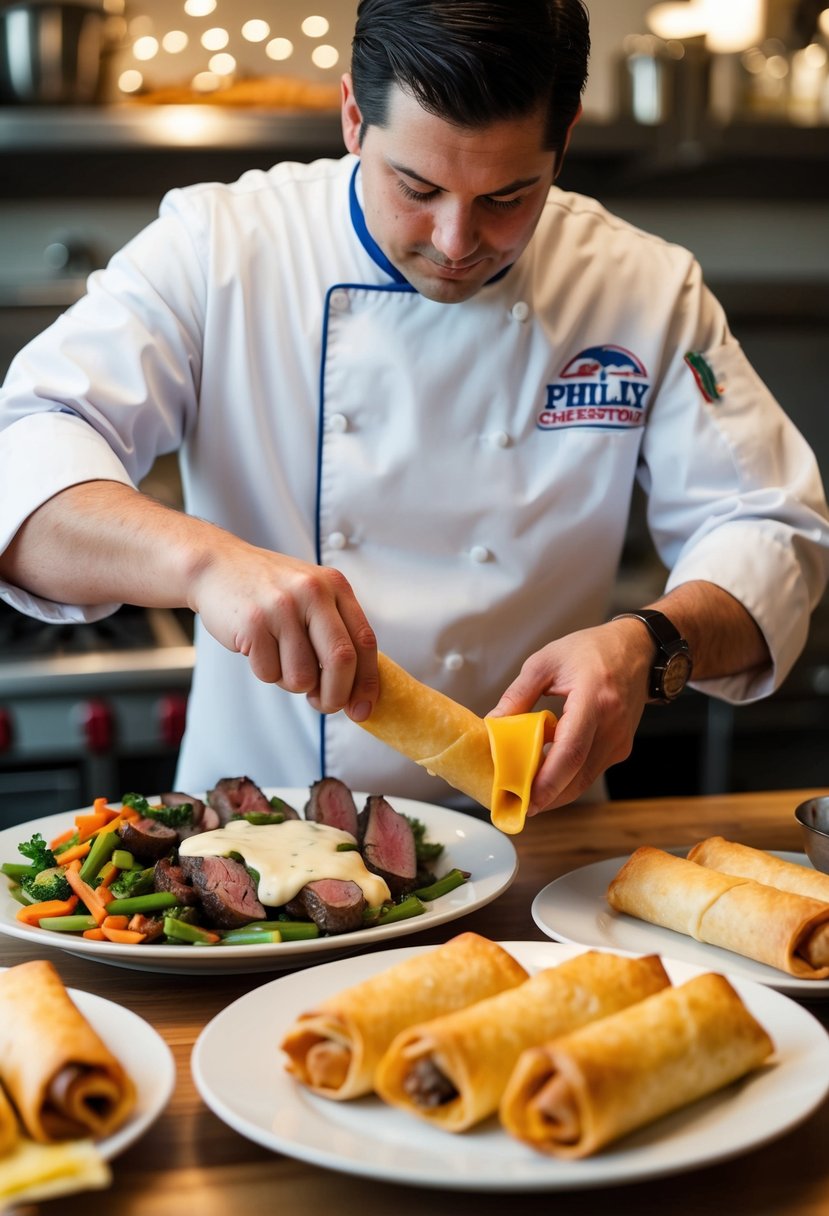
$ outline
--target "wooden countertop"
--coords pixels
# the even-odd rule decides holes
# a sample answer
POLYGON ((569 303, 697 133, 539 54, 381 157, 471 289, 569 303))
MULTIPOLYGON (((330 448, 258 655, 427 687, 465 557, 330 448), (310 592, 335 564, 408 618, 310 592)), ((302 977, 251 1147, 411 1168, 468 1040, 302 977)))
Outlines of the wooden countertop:
MULTIPOLYGON (((0 963, 7 965, 49 955, 66 984, 116 1001, 148 1020, 172 1047, 177 1067, 177 1085, 167 1109, 141 1140, 113 1161, 114 1182, 108 1191, 75 1196, 21 1209, 25 1216, 82 1216, 105 1211, 110 1216, 225 1216, 229 1213, 358 1216, 371 1212, 418 1216, 436 1204, 457 1216, 500 1216, 507 1210, 529 1215, 578 1210, 580 1216, 620 1212, 690 1214, 738 1209, 742 1215, 779 1213, 789 1216, 824 1216, 829 1210, 829 1169, 825 1150, 829 1137, 829 1102, 786 1136, 736 1159, 675 1177, 598 1190, 548 1194, 445 1193, 371 1181, 324 1170, 262 1149, 227 1127, 202 1103, 191 1077, 189 1060, 193 1043, 206 1023, 230 1002, 281 973, 210 977, 145 973, 98 964, 55 950, 33 950, 20 940, 0 939, 0 963)), ((463 927, 499 940, 544 940, 530 913, 532 899, 551 879, 602 858, 626 854, 641 844, 680 846, 716 833, 765 849, 801 850, 802 844, 792 812, 799 801, 821 791, 810 790, 695 798, 652 799, 567 808, 533 819, 516 841, 521 866, 515 884, 490 906, 437 930, 395 940, 394 945, 439 943, 463 927)), ((829 1002, 812 1002, 809 1009, 829 1028, 829 1002)))

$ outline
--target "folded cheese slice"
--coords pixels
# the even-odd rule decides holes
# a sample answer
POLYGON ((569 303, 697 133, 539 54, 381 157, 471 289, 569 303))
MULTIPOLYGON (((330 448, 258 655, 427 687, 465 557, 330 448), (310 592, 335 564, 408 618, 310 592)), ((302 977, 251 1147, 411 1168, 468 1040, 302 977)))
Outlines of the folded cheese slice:
POLYGON ((540 971, 520 985, 456 1011, 410 1027, 396 1037, 381 1060, 375 1078, 375 1091, 387 1102, 450 1132, 462 1132, 495 1112, 515 1062, 523 1050, 634 1003, 671 984, 659 957, 627 958, 597 951, 588 951, 557 966, 540 971))
POLYGON ((829 977, 829 904, 811 898, 778 889, 753 880, 708 869, 697 863, 645 845, 634 852, 609 884, 606 898, 612 909, 687 935, 710 945, 719 946, 802 979, 823 979, 829 977))
POLYGON ((482 718, 432 687, 422 684, 381 652, 379 656, 380 690, 372 715, 359 725, 380 740, 489 809, 493 823, 506 833, 518 833, 524 825, 533 778, 541 762, 544 744, 552 739, 556 718, 549 710, 503 718, 482 718))
MULTIPOLYGON (((19 1136, 17 1117, 5 1091, 0 1083, 0 1158, 11 1152, 18 1140, 19 1136)), ((3 1169, 2 1164, 0 1164, 0 1171, 3 1169)))
POLYGON ((0 1210, 5 1211, 8 1205, 35 1203, 81 1191, 104 1188, 110 1185, 112 1178, 111 1170, 91 1140, 66 1141, 58 1144, 43 1145, 24 1137, 19 1140, 12 1152, 0 1160, 0 1210))
POLYGON ((771 1040, 725 977, 707 972, 679 986, 666 988, 635 1004, 522 1053, 509 1080, 500 1107, 500 1119, 506 1130, 538 1151, 563 1158, 584 1158, 624 1135, 725 1086, 760 1066, 775 1049, 771 1040))
POLYGON ((502 946, 469 931, 457 936, 437 948, 415 955, 323 1001, 315 1008, 301 1014, 285 1035, 280 1046, 287 1057, 286 1068, 296 1079, 320 1095, 342 1101, 372 1092, 377 1065, 395 1036, 410 1025, 462 1007, 518 985, 527 979, 527 972, 502 946))

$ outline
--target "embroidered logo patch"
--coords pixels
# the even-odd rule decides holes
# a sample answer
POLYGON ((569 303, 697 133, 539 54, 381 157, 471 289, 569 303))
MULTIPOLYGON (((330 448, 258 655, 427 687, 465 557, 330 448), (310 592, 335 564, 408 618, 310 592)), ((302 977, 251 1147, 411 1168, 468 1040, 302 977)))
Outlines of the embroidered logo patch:
POLYGON ((610 429, 627 429, 641 426, 644 421, 647 395, 650 387, 646 369, 640 360, 628 350, 616 345, 602 345, 587 348, 569 361, 561 370, 555 381, 547 386, 546 403, 537 418, 537 428, 545 430, 561 429, 576 426, 610 429))
POLYGON ((718 384, 714 371, 703 355, 697 352, 687 352, 684 357, 686 363, 691 370, 702 395, 707 402, 714 403, 721 398, 723 391, 722 385, 718 384))

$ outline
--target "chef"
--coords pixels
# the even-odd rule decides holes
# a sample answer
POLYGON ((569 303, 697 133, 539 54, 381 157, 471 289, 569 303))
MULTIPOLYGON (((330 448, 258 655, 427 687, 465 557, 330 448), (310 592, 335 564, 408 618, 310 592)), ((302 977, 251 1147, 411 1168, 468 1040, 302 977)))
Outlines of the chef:
POLYGON ((829 571, 827 509, 814 456, 747 362, 691 253, 630 227, 591 200, 554 185, 579 111, 590 43, 581 0, 361 0, 350 72, 341 80, 345 158, 248 172, 238 182, 175 190, 164 199, 159 218, 90 278, 87 295, 15 358, 0 401, 0 593, 10 605, 47 621, 99 619, 124 602, 195 610, 197 659, 177 783, 201 791, 222 775, 245 772, 264 785, 301 786, 330 773, 358 788, 449 802, 453 792, 358 728, 377 697, 377 646, 414 675, 476 711, 521 712, 554 697, 564 713, 533 790, 533 811, 573 802, 628 752, 645 703, 672 700, 686 682, 735 704, 767 696, 780 684, 800 652, 829 571), (621 619, 606 620, 636 480, 648 494, 648 524, 668 574, 664 597, 621 619), (186 514, 164 507, 136 489, 157 456, 179 451, 186 514))

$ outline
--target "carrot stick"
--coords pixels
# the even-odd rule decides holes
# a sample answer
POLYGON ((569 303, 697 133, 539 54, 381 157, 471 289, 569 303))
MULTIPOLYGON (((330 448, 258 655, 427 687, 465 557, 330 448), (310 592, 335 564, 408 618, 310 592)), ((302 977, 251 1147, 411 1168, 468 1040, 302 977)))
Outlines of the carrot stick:
POLYGON ((65 900, 47 900, 23 906, 16 912, 16 919, 26 924, 37 925, 41 919, 56 916, 69 915, 73 913, 79 901, 77 895, 73 895, 65 900))
POLYGON ((70 840, 75 837, 76 832, 76 828, 70 828, 53 839, 49 845, 50 850, 54 852, 57 849, 59 849, 60 845, 70 840))
POLYGON ((114 811, 113 814, 101 813, 83 814, 76 816, 75 822, 78 833, 79 844, 89 839, 96 831, 107 824, 111 819, 115 817, 114 811))
POLYGON ((125 929, 111 929, 101 925, 101 931, 104 937, 113 942, 121 944, 139 944, 145 940, 146 935, 138 932, 125 929))
POLYGON ((91 847, 91 842, 88 840, 83 843, 77 844, 55 854, 55 859, 58 865, 65 865, 77 859, 81 859, 87 855, 91 847))
POLYGON ((91 940, 102 941, 107 940, 103 932, 100 928, 84 930, 82 934, 83 937, 91 940))
POLYGON ((105 906, 94 889, 79 876, 80 861, 76 860, 69 864, 64 874, 72 890, 86 907, 97 923, 100 926, 107 915, 105 906))
POLYGON ((104 930, 109 929, 123 930, 128 928, 129 918, 125 915, 110 915, 105 918, 100 927, 104 930))

